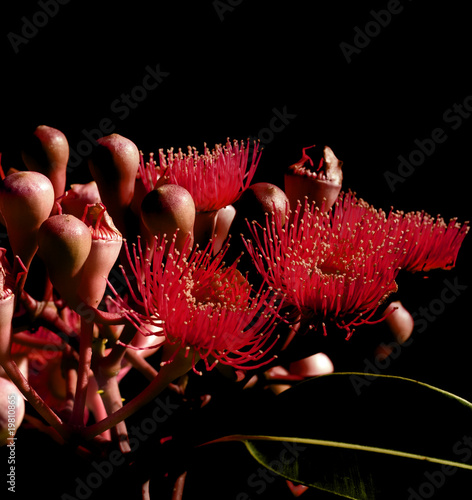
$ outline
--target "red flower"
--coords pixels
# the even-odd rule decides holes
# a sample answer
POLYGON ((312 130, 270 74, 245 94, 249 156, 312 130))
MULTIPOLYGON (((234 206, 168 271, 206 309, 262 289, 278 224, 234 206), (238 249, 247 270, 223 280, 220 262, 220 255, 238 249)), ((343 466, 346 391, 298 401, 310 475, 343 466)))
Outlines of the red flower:
POLYGON ((271 286, 282 291, 286 296, 286 303, 293 305, 313 327, 321 323, 325 330, 325 321, 332 321, 352 335, 352 326, 368 323, 378 307, 397 287, 395 279, 400 267, 405 265, 411 270, 445 267, 452 265, 466 230, 453 223, 446 227, 442 220, 434 221, 424 214, 416 215, 393 212, 387 217, 383 211, 378 211, 350 193, 340 195, 332 211, 328 214, 307 203, 302 216, 300 204, 295 212, 292 223, 283 227, 282 214, 268 219, 262 236, 256 225, 251 230, 255 241, 244 241, 258 270, 271 286))
POLYGON ((160 166, 157 170, 151 157, 147 170, 140 173, 141 179, 151 179, 149 185, 153 185, 164 172, 170 183, 180 185, 189 191, 193 198, 198 212, 211 212, 232 204, 238 197, 250 184, 255 173, 260 157, 259 147, 258 143, 254 143, 251 163, 248 167, 249 149, 242 140, 240 144, 235 140, 232 145, 228 140, 226 145, 217 144, 210 152, 205 143, 203 155, 199 153, 196 149, 189 146, 187 155, 180 150, 175 154, 171 148, 165 156, 163 149, 159 150, 160 166))
POLYGON ((404 269, 412 272, 421 271, 428 271, 434 269, 449 269, 454 267, 460 247, 469 229, 468 224, 458 224, 457 219, 453 219, 447 224, 440 216, 436 219, 423 212, 413 212, 405 214, 397 212, 390 214, 389 219, 399 239, 403 240, 403 255, 398 264, 404 269))
POLYGON ((270 290, 254 292, 251 286, 237 269, 236 262, 226 268, 223 261, 224 251, 213 257, 211 248, 190 254, 188 244, 180 254, 174 249, 175 237, 167 254, 164 240, 153 250, 147 248, 144 253, 139 242, 134 248, 132 256, 128 254, 131 267, 136 277, 136 292, 129 286, 135 302, 145 313, 140 313, 133 310, 117 295, 115 301, 127 314, 144 335, 153 334, 147 330, 148 325, 162 326, 167 342, 177 345, 174 357, 180 349, 187 349, 193 357, 193 369, 198 359, 203 359, 209 371, 219 362, 238 368, 255 368, 271 361, 264 356, 276 341, 270 335, 275 327, 281 302, 270 290))

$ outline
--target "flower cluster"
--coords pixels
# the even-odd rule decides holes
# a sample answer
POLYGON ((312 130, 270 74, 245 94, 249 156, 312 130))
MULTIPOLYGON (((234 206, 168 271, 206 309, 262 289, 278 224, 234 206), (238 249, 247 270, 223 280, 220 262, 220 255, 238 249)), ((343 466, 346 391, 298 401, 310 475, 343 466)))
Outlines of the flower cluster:
POLYGON ((128 419, 164 391, 173 391, 194 409, 206 405, 211 398, 205 386, 209 371, 223 383, 244 382, 237 387, 250 388, 263 380, 277 393, 287 388, 286 381, 333 372, 334 364, 324 353, 304 352, 302 358, 291 359, 288 347, 302 324, 326 335, 332 323, 351 336, 357 326, 385 320, 396 336, 406 339, 414 327, 411 315, 399 305, 375 314, 397 288, 397 273, 453 268, 469 227, 453 219, 449 223, 422 212, 379 211, 349 191, 342 192, 342 163, 327 146, 316 163, 303 148, 301 160, 287 168, 284 188, 265 182, 252 184, 261 156, 259 145, 235 141, 204 148, 202 154, 190 146, 187 153, 159 150, 158 165, 151 153, 147 163, 134 142, 117 134, 100 138, 89 160, 90 182, 66 187, 68 144, 62 132, 42 125, 35 131, 34 148, 23 152, 24 170, 0 168, 0 221, 8 235, 8 245, 0 251, 0 382, 21 393, 43 420, 27 415, 28 421, 61 443, 72 441, 91 454, 112 444, 125 454, 132 452, 127 429, 128 419), (133 369, 150 382, 123 402, 122 381, 133 369))

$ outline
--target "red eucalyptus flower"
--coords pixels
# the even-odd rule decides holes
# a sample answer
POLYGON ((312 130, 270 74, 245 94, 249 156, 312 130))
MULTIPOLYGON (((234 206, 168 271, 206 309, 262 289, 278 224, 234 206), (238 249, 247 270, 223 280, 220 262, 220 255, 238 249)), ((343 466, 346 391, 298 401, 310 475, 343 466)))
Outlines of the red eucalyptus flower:
POLYGON ((165 250, 165 241, 161 240, 153 253, 149 247, 144 252, 139 244, 133 247, 133 256, 129 255, 130 264, 137 279, 138 294, 132 298, 146 313, 139 313, 132 310, 117 295, 116 300, 144 335, 151 333, 146 329, 151 325, 162 326, 167 342, 177 346, 172 360, 180 349, 186 349, 193 357, 193 370, 198 359, 203 359, 209 371, 219 362, 238 368, 255 368, 268 362, 265 355, 275 342, 270 335, 274 329, 281 301, 269 290, 260 290, 255 295, 251 286, 236 268, 236 262, 226 268, 223 261, 224 251, 213 258, 211 248, 190 254, 188 244, 180 254, 175 248, 175 235, 168 253, 165 250))
POLYGON ((402 258, 398 261, 401 268, 412 272, 421 271, 428 271, 434 269, 449 269, 454 267, 460 247, 469 229, 468 223, 460 224, 454 217, 447 225, 441 217, 435 219, 425 212, 413 212, 405 214, 401 212, 390 213, 389 219, 398 236, 404 242, 402 258))
MULTIPOLYGON (((189 146, 187 155, 180 150, 175 154, 171 148, 165 156, 163 149, 159 150, 160 165, 159 172, 169 177, 169 182, 186 188, 192 194, 197 212, 211 212, 232 204, 238 197, 250 184, 254 176, 260 157, 259 145, 255 142, 250 165, 248 164, 249 156, 249 147, 246 147, 243 141, 239 144, 235 139, 232 145, 228 139, 225 145, 217 144, 211 152, 205 143, 203 155, 199 153, 196 149, 189 146)), ((150 173, 146 176, 151 179, 154 175, 150 173)))
POLYGON ((284 216, 280 213, 267 222, 261 233, 255 225, 252 229, 254 241, 244 241, 258 270, 272 287, 282 290, 286 296, 286 303, 293 305, 313 327, 321 323, 325 330, 325 321, 332 321, 352 335, 352 326, 368 323, 379 305, 397 288, 395 278, 402 265, 412 270, 453 266, 461 242, 468 229, 454 222, 447 226, 440 220, 434 221, 424 214, 418 215, 393 212, 388 216, 381 210, 377 210, 348 193, 340 195, 332 211, 326 215, 314 205, 306 203, 302 216, 300 204, 294 214, 293 221, 287 228, 283 228, 284 216))

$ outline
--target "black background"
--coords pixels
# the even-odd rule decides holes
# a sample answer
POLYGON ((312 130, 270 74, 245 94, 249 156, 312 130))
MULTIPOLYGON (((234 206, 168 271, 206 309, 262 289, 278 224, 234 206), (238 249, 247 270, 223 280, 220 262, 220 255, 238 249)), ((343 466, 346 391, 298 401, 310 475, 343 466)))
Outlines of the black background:
MULTIPOLYGON (((383 28, 372 27, 373 14, 395 4, 385 1, 347 2, 303 2, 235 1, 225 10, 216 2, 98 2, 69 0, 52 16, 37 15, 43 10, 39 2, 10 2, 0 16, 0 145, 4 166, 16 166, 22 137, 41 123, 63 130, 73 150, 107 117, 112 121, 113 131, 131 138, 145 154, 160 148, 212 145, 230 138, 244 139, 270 127, 275 110, 295 115, 283 129, 274 133, 264 149, 255 181, 265 180, 283 187, 283 171, 301 157, 301 147, 328 144, 344 163, 344 187, 382 209, 421 210, 462 221, 471 219, 469 170, 472 116, 448 122, 445 117, 458 116, 453 106, 462 104, 472 93, 470 78, 470 15, 459 3, 398 0, 399 10, 383 28), (385 178, 386 171, 397 173, 400 155, 407 156, 439 126, 447 138, 392 190, 385 178), (113 111, 113 103, 142 83, 149 65, 169 74, 134 107, 120 114, 113 111), (354 44, 354 36, 369 25, 375 34, 348 60, 341 48, 342 43, 354 44), (15 48, 12 43, 12 34, 24 36, 25 23, 44 24, 15 48)), ((384 370, 428 382, 472 400, 470 351, 472 346, 470 319, 471 282, 470 237, 466 238, 455 270, 431 273, 428 281, 419 276, 400 278, 400 298, 414 313, 439 298, 446 278, 470 286, 420 333, 416 330, 413 344, 384 370)), ((338 343, 336 370, 365 369, 365 359, 372 359, 373 333, 365 326, 348 342, 338 343)), ((70 182, 90 180, 85 158, 70 171, 70 182)), ((260 139, 270 137, 263 131, 260 139)))

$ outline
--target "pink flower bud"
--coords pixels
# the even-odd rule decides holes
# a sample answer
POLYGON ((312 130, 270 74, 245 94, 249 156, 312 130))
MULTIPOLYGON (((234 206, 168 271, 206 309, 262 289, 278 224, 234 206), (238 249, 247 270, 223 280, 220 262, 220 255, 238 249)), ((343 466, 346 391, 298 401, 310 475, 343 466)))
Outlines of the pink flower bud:
POLYGON ((98 144, 89 161, 89 168, 94 179, 97 183, 101 199, 119 230, 125 235, 127 211, 133 199, 136 177, 140 161, 139 150, 132 141, 118 134, 112 134, 97 140, 98 144))
POLYGON ((160 240, 165 233, 168 242, 167 246, 168 248, 173 236, 177 229, 180 229, 176 237, 175 248, 181 251, 189 234, 193 242, 193 234, 195 219, 195 205, 192 197, 186 189, 180 186, 173 184, 164 184, 148 193, 144 198, 141 207, 141 219, 145 227, 151 236, 157 236, 160 240))
POLYGON ((53 185, 55 198, 62 196, 65 190, 67 165, 69 157, 69 144, 64 134, 60 131, 54 128, 45 125, 41 125, 37 127, 32 136, 21 152, 24 163, 29 170, 39 172, 48 177, 53 185))
POLYGON ((144 161, 144 156, 142 152, 140 152, 140 161, 135 183, 135 187, 131 208, 135 215, 139 216, 141 204, 145 195, 149 192, 164 184, 168 183, 169 179, 165 174, 168 170, 167 166, 161 167, 154 159, 154 154, 150 153, 148 162, 144 161))
POLYGON ((11 174, 4 179, 0 185, 0 209, 6 224, 8 236, 13 253, 21 258, 24 265, 28 268, 37 249, 37 234, 40 226, 49 216, 54 204, 54 188, 49 178, 38 172, 23 171, 11 174))
POLYGON ((343 175, 341 169, 343 162, 338 160, 331 149, 326 146, 323 150, 323 154, 316 171, 312 170, 305 165, 308 161, 312 168, 314 165, 313 160, 306 154, 306 150, 313 146, 302 149, 303 153, 302 158, 296 163, 290 166, 288 171, 285 175, 285 191, 290 201, 291 207, 296 207, 299 200, 303 207, 304 198, 307 197, 309 203, 315 202, 317 206, 326 210, 331 208, 339 194, 342 186, 343 175))
POLYGON ((74 309, 79 303, 78 288, 80 284, 84 265, 90 252, 92 244, 92 237, 90 229, 84 222, 69 214, 51 216, 41 226, 38 233, 39 255, 46 265, 51 282, 64 300, 74 309))
POLYGON ((303 377, 313 377, 328 374, 334 372, 334 367, 330 358, 324 353, 320 352, 310 356, 291 363, 289 367, 289 371, 291 374, 303 377))
POLYGON ((86 184, 72 184, 70 189, 69 189, 61 200, 61 205, 64 213, 71 214, 80 219, 82 218, 87 205, 95 204, 101 202, 100 196, 97 185, 95 181, 92 181, 86 184))
POLYGON ((106 287, 106 279, 117 259, 119 255, 122 244, 122 235, 116 228, 111 218, 108 214, 103 204, 98 203, 94 205, 90 205, 82 220, 90 227, 92 238, 92 242, 91 249, 83 268, 82 275, 82 279, 78 291, 78 295, 90 305, 97 308, 103 297, 106 287))
POLYGON ((414 326, 414 319, 400 301, 393 301, 383 314, 386 322, 394 336, 396 341, 401 344, 407 340, 413 332, 414 326), (391 312, 393 307, 396 311, 391 312))
MULTIPOLYGON (((228 261, 231 261, 238 257, 245 249, 244 245, 239 235, 248 235, 250 231, 247 224, 255 221, 265 227, 267 215, 277 217, 283 222, 290 209, 290 203, 288 198, 284 191, 277 186, 273 184, 265 182, 259 182, 248 187, 234 204, 236 210, 236 214, 231 225, 230 232, 233 236, 228 253, 228 261)), ((250 269, 253 267, 249 256, 245 255, 241 258, 241 267, 245 269, 250 269)))
POLYGON ((226 207, 219 209, 217 215, 216 220, 214 242, 213 251, 215 254, 220 251, 223 246, 225 241, 228 236, 230 229, 232 223, 236 214, 236 209, 231 205, 226 206, 226 207))
POLYGON ((290 206, 289 199, 282 189, 273 184, 265 182, 260 182, 250 186, 242 194, 235 204, 237 208, 238 217, 243 216, 251 220, 257 220, 262 223, 265 222, 265 213, 270 214, 275 211, 280 212, 285 214, 289 210, 290 206))

